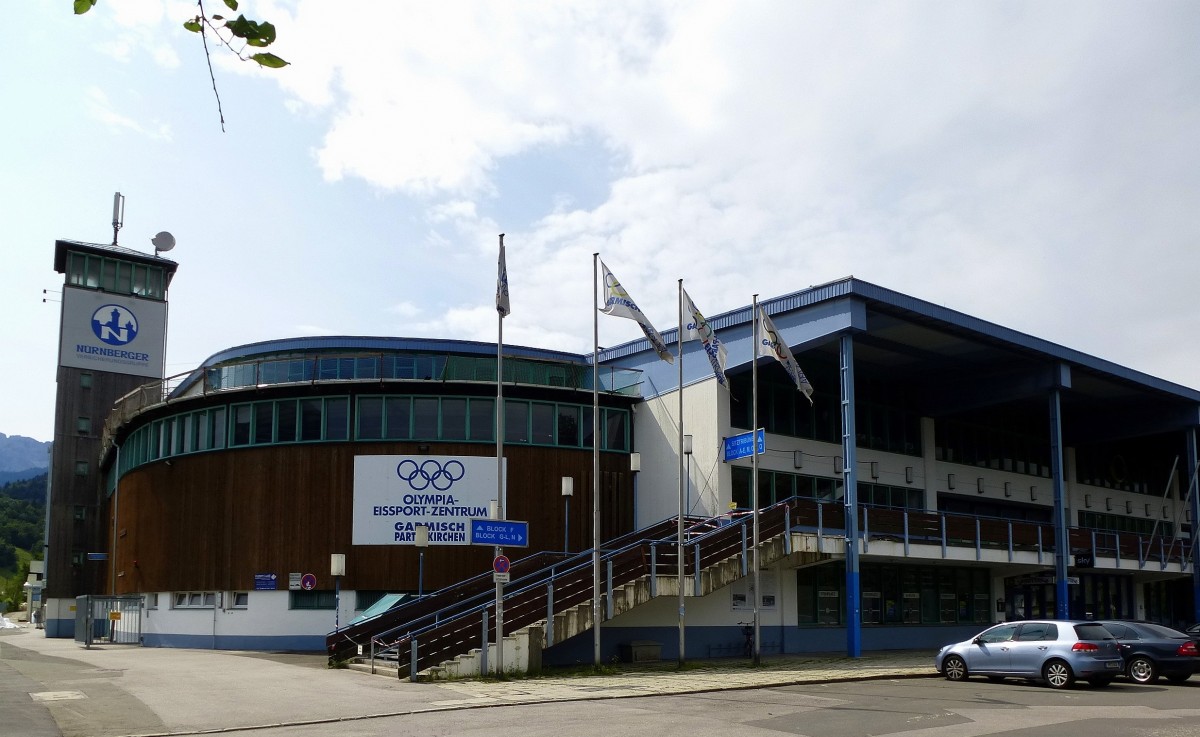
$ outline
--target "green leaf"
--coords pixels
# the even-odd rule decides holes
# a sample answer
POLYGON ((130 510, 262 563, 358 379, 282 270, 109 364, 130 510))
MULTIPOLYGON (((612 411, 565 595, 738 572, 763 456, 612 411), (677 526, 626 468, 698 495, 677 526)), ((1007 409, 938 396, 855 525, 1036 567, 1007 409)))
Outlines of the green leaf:
POLYGON ((201 24, 197 18, 186 22, 183 25, 184 28, 189 31, 195 33, 199 33, 203 30, 201 24))
POLYGON ((231 10, 236 11, 238 8, 238 4, 237 0, 224 0, 224 4, 231 10))
POLYGON ((74 0, 73 7, 74 5, 74 14, 81 15, 88 12, 93 7, 96 5, 97 0, 74 0))
POLYGON ((262 66, 270 68, 281 68, 290 64, 282 59, 271 53, 259 53, 251 56, 250 58, 262 66))
POLYGON ((219 21, 224 20, 224 16, 213 14, 215 15, 211 16, 211 20, 215 21, 219 21))

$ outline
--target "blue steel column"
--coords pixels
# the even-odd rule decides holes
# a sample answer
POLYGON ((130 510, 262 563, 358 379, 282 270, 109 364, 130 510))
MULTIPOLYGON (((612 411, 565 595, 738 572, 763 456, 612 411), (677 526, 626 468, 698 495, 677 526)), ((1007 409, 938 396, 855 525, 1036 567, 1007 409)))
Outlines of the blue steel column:
POLYGON ((1197 478, 1197 472, 1200 467, 1200 450, 1197 443, 1196 426, 1186 431, 1187 451, 1187 470, 1189 485, 1185 492, 1190 500, 1189 505, 1191 513, 1191 558, 1193 593, 1193 608, 1192 621, 1200 621, 1200 561, 1200 503, 1200 478, 1197 478))
POLYGON ((1050 391, 1049 401, 1052 481, 1053 490, 1055 543, 1056 603, 1055 612, 1058 619, 1069 619, 1069 607, 1067 577, 1069 560, 1068 523, 1066 516, 1061 425, 1061 403, 1060 390, 1056 387, 1050 391))
POLYGON ((857 505, 856 441, 853 357, 853 339, 851 335, 843 335, 840 340, 841 417, 843 430, 842 444, 844 461, 843 466, 844 495, 846 526, 846 582, 847 654, 851 657, 860 657, 862 652, 861 630, 860 574, 859 570, 857 505))

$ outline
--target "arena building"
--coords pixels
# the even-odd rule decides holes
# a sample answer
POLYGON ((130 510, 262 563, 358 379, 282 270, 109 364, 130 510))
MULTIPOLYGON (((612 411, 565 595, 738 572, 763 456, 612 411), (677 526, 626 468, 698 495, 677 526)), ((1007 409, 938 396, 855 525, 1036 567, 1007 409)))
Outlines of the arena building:
MULTIPOLYGON (((479 614, 488 623, 493 547, 465 541, 463 521, 483 516, 502 483, 506 519, 528 521, 527 546, 505 548, 514 566, 503 604, 514 627, 534 628, 542 662, 574 662, 628 655, 642 642, 655 656, 691 658, 743 653, 743 621, 756 621, 761 653, 932 647, 964 637, 995 620, 1048 616, 1140 618, 1174 624, 1200 619, 1194 528, 1200 392, 849 277, 760 304, 814 386, 811 403, 774 358, 757 358, 750 305, 708 319, 728 351, 727 387, 719 382, 700 342, 685 342, 675 365, 661 361, 646 339, 599 351, 595 381, 591 356, 503 345, 503 473, 496 459, 497 345, 462 341, 377 337, 294 338, 229 348, 184 375, 113 388, 111 413, 51 478, 52 519, 68 520, 79 498, 56 493, 76 462, 96 469, 86 520, 51 524, 50 561, 47 596, 57 599, 47 620, 47 636, 77 636, 70 608, 78 594, 137 600, 138 640, 145 645, 329 651, 338 658, 422 617, 461 618, 480 641, 479 614), (66 577, 53 560, 65 555, 78 572, 66 577), (603 546, 592 554, 595 510, 603 546), (750 434, 755 418, 763 433, 759 453, 750 434), (86 561, 93 548, 111 557, 86 561)), ((60 368, 56 460, 76 418, 71 397, 86 390, 60 368)), ((66 257, 138 258, 100 246, 59 241, 66 257)), ((108 282, 73 284, 107 305, 108 282)), ((421 660, 454 654, 428 647, 421 660)), ((667 345, 679 345, 675 328, 662 333, 667 345)))

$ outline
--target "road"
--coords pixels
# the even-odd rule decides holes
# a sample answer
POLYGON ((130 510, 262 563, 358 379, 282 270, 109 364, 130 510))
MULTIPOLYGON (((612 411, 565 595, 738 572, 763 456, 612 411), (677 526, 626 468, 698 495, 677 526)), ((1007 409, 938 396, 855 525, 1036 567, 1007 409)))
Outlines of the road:
POLYGON ((1140 686, 1116 684, 1104 690, 1081 686, 1067 692, 1018 683, 993 684, 985 681, 962 683, 912 679, 782 687, 674 696, 506 706, 380 718, 330 724, 222 733, 240 737, 381 737, 454 735, 460 737, 515 735, 522 737, 601 737, 645 735, 657 737, 743 737, 791 735, 809 737, 866 737, 878 734, 899 737, 975 737, 987 735, 1023 737, 1200 737, 1200 682, 1176 686, 1140 686))

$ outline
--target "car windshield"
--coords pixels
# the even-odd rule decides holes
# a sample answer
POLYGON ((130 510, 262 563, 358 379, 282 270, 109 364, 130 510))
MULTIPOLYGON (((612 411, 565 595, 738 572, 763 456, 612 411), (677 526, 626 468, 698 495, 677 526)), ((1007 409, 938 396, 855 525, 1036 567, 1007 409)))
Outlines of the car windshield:
POLYGON ((1155 624, 1140 624, 1136 627, 1146 636, 1164 639, 1190 639, 1187 635, 1176 630, 1155 624))
POLYGON ((1103 626, 1099 624, 1089 623, 1075 625, 1075 631, 1078 638, 1085 641, 1094 640, 1110 640, 1114 639, 1112 634, 1103 626))

